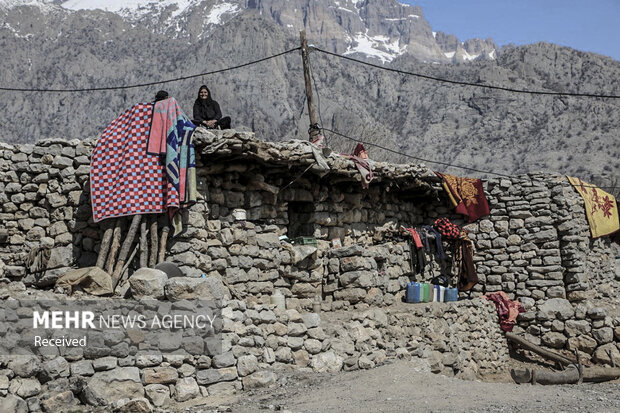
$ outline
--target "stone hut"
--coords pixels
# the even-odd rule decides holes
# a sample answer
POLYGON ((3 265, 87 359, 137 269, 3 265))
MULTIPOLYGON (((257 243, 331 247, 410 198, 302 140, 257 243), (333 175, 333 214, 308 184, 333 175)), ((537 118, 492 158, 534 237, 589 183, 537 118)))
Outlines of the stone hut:
MULTIPOLYGON (((557 349, 580 351, 585 362, 620 363, 620 315, 615 308, 620 291, 614 247, 608 239, 591 239, 582 200, 563 176, 541 173, 483 181, 491 215, 469 225, 452 212, 436 175, 424 165, 396 165, 372 161, 374 178, 367 190, 362 188, 360 174, 351 160, 302 141, 275 143, 258 140, 250 133, 226 131, 196 133, 199 201, 184 213, 184 232, 169 241, 166 259, 177 264, 184 271, 183 290, 204 282, 220 285, 229 301, 221 313, 229 318, 223 350, 227 361, 190 361, 196 371, 182 379, 204 387, 208 394, 224 381, 235 389, 256 384, 246 377, 256 370, 281 363, 312 367, 318 371, 373 367, 387 357, 406 354, 429 360, 433 371, 459 375, 501 369, 508 356, 492 304, 475 297, 500 290, 523 303, 526 309, 514 330, 533 342, 557 349), (432 263, 423 279, 411 269, 409 241, 399 234, 398 228, 431 224, 437 217, 446 217, 467 229, 475 245, 475 259, 480 283, 457 303, 411 305, 396 311, 408 281, 429 281, 432 274, 453 274, 450 244, 445 244, 448 260, 432 263), (287 313, 274 312, 269 300, 277 288, 286 296, 287 313), (283 238, 314 237, 316 245, 293 246, 283 238), (311 315, 318 303, 322 312, 320 318, 311 315), (333 248, 332 239, 339 239, 343 247, 333 248), (252 370, 242 367, 251 358, 252 370)), ((48 139, 33 145, 0 145, 0 275, 6 283, 22 282, 28 289, 50 289, 58 277, 70 268, 95 265, 102 235, 100 226, 92 221, 89 191, 89 157, 95 141, 48 139)), ((171 277, 161 292, 172 300, 182 282, 171 277)), ((164 368, 137 364, 119 353, 118 368, 164 368)), ((160 385, 142 380, 142 385, 160 385)))

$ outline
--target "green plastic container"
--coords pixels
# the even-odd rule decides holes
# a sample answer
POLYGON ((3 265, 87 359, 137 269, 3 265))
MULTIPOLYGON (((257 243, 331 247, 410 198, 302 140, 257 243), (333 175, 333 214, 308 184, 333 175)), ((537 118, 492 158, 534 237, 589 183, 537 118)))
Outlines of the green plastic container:
POLYGON ((310 245, 316 247, 318 246, 316 238, 312 237, 308 237, 300 236, 298 237, 297 237, 292 240, 295 244, 300 245, 310 245))
POLYGON ((430 302, 432 297, 430 293, 431 291, 431 287, 429 283, 421 283, 420 286, 420 302, 430 302))

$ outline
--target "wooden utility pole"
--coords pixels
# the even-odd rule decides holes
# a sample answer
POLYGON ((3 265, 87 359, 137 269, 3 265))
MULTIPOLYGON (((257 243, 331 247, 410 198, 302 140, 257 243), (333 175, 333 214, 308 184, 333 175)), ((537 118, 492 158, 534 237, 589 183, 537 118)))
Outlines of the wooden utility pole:
POLYGON ((318 128, 313 127, 313 125, 317 125, 317 118, 313 101, 312 88, 311 83, 308 50, 305 29, 300 32, 301 47, 303 67, 305 82, 305 88, 308 106, 310 123, 309 136, 309 140, 312 141, 318 136, 320 132, 318 128))

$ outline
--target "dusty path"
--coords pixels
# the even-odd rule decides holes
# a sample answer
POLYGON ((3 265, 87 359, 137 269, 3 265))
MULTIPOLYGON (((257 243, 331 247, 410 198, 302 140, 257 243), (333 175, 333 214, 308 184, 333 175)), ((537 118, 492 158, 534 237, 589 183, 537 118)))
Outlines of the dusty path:
POLYGON ((244 394, 231 406, 233 412, 250 412, 274 410, 288 410, 294 412, 356 412, 525 412, 555 411, 568 412, 620 412, 620 382, 593 384, 550 386, 517 385, 512 383, 497 383, 464 381, 426 372, 416 372, 411 361, 397 361, 371 370, 341 373, 333 375, 299 374, 285 379, 286 383, 279 383, 278 387, 244 394))

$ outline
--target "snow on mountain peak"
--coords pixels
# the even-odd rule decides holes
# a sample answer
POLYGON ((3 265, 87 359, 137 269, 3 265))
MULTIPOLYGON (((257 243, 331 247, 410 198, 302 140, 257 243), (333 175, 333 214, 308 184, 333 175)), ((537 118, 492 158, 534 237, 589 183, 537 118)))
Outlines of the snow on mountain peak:
POLYGON ((368 28, 365 33, 359 32, 354 36, 352 44, 356 46, 349 45, 344 55, 349 55, 359 53, 372 57, 380 59, 382 63, 390 62, 396 57, 404 53, 407 46, 401 47, 399 45, 399 40, 397 37, 391 44, 389 37, 378 35, 371 38, 368 34, 368 28))
POLYGON ((221 23, 221 15, 228 13, 234 13, 240 10, 237 5, 230 3, 222 3, 213 7, 207 17, 206 22, 208 24, 216 24, 216 25, 221 23))
POLYGON ((168 8, 170 6, 176 6, 172 14, 174 18, 190 7, 200 2, 202 0, 69 0, 61 3, 61 7, 71 10, 92 10, 97 9, 135 17, 148 12, 154 8, 161 10, 168 8))

